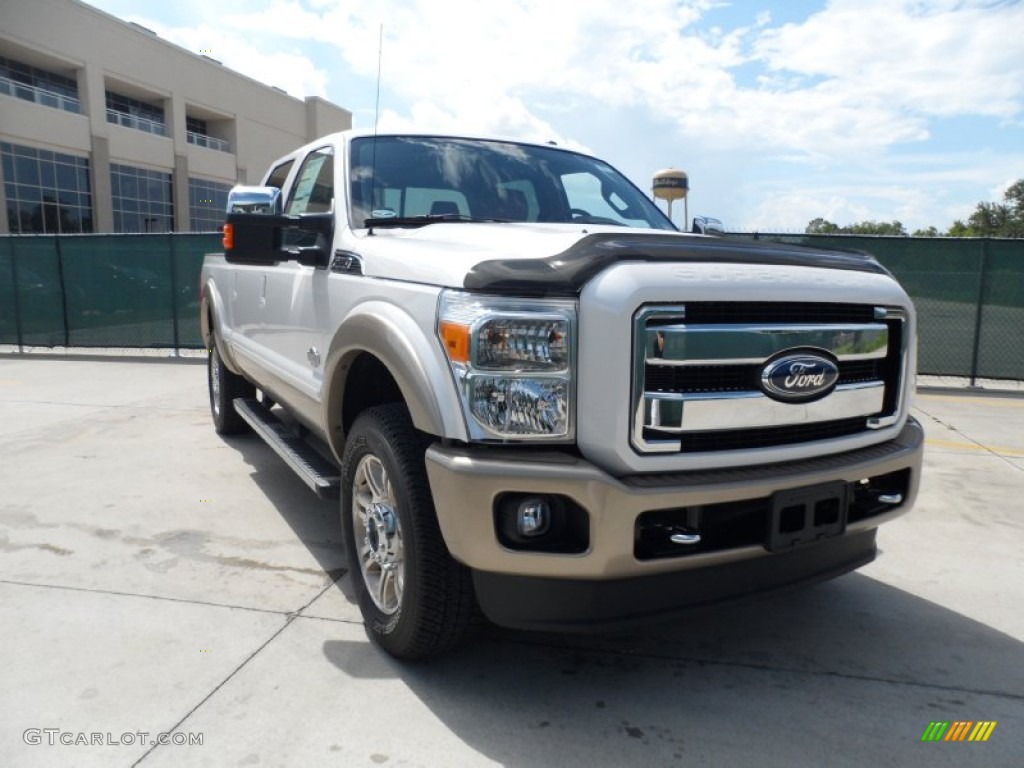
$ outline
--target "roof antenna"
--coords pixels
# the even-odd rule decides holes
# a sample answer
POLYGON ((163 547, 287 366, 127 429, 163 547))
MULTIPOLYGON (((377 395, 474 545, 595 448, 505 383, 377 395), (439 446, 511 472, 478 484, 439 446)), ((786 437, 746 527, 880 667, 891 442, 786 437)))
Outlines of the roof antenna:
MULTIPOLYGON (((382 21, 379 28, 378 59, 378 64, 376 90, 374 126, 372 144, 370 199, 371 218, 373 217, 375 185, 376 152, 379 112, 381 72, 383 29, 382 21)), ((372 225, 368 230, 368 235, 374 235, 372 225)))
POLYGON ((380 88, 381 76, 382 47, 383 37, 383 23, 381 23, 379 29, 378 58, 378 64, 376 90, 375 112, 374 131, 376 137, 379 114, 380 88))

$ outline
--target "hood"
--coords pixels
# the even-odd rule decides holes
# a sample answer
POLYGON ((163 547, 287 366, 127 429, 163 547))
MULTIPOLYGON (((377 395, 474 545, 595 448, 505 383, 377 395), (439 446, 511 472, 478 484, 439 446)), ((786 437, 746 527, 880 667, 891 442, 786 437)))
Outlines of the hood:
POLYGON ((869 254, 841 252, 770 243, 761 243, 645 229, 571 224, 487 223, 438 223, 414 229, 377 229, 374 234, 361 237, 355 251, 362 257, 364 275, 493 293, 560 296, 575 296, 590 279, 613 264, 624 261, 649 262, 699 262, 820 267, 888 274, 869 254))
MULTIPOLYGON (((545 259, 557 256, 593 233, 622 233, 623 227, 565 224, 507 223, 437 223, 415 228, 376 228, 373 235, 359 234, 349 245, 349 249, 362 258, 363 275, 458 288, 463 287, 468 274, 480 263, 494 261, 505 263, 511 261, 545 259)), ((657 232, 657 230, 632 230, 638 232, 657 232)), ((690 239, 701 236, 685 235, 690 239)))

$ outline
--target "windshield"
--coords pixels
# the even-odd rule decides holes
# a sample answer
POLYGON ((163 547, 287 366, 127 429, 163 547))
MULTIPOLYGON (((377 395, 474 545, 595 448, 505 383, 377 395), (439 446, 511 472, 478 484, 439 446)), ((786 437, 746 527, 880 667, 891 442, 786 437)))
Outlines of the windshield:
POLYGON ((494 221, 603 224, 671 230, 676 229, 649 198, 612 167, 596 159, 560 149, 501 142, 435 137, 382 136, 353 139, 351 149, 351 224, 360 229, 369 218, 374 226, 385 226, 389 218, 407 225, 417 216, 425 223, 437 220, 485 220, 494 221))

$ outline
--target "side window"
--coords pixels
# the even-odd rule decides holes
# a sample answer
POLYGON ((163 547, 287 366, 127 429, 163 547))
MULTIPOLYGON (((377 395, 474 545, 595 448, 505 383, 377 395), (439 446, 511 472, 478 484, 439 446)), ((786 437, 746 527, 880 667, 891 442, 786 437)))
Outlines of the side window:
POLYGON ((309 153, 303 162, 290 192, 289 198, 284 212, 289 215, 297 215, 307 213, 327 213, 333 211, 334 195, 333 153, 332 147, 325 147, 309 153))
POLYGON ((293 159, 273 168, 264 186, 273 187, 282 190, 294 163, 293 159))

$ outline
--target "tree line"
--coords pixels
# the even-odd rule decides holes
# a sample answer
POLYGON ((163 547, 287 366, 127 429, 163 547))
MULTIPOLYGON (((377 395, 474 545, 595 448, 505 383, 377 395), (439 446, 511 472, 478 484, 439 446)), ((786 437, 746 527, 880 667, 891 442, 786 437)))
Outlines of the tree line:
POLYGON ((805 229, 805 234, 839 234, 929 237, 947 236, 952 237, 989 237, 1024 238, 1024 179, 1020 179, 1010 186, 1004 194, 1002 202, 979 202, 966 221, 956 220, 945 233, 932 226, 909 233, 901 222, 896 220, 889 222, 868 220, 844 226, 840 226, 821 217, 810 220, 805 229))

